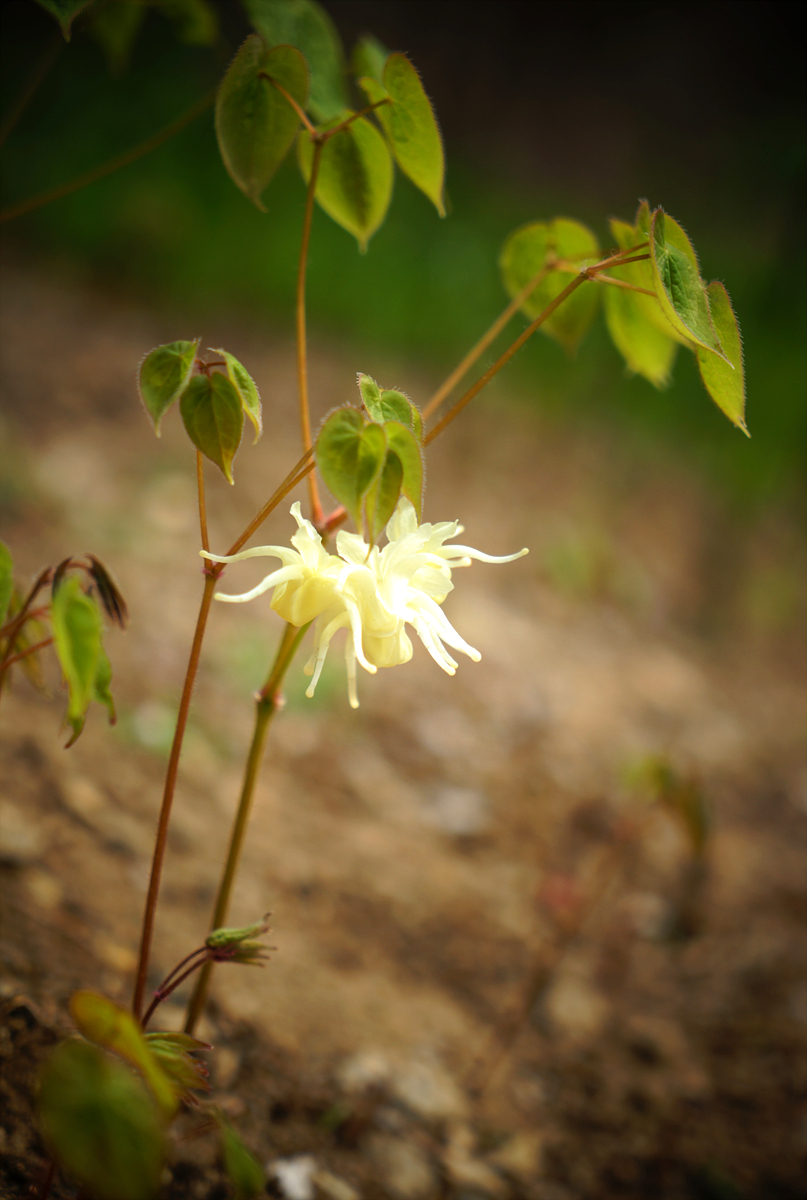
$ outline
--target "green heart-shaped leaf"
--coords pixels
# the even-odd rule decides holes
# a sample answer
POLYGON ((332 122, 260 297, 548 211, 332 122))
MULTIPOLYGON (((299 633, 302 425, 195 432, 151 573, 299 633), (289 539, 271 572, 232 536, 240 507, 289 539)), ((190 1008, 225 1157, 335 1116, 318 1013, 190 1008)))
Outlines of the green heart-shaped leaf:
MULTIPOLYGON (((391 199, 393 178, 392 160, 385 141, 379 131, 364 118, 359 118, 327 141, 322 151, 315 199, 328 215, 356 238, 363 254, 370 238, 383 222, 391 199)), ((308 184, 312 170, 313 144, 310 135, 302 130, 298 140, 298 156, 303 176, 308 184)))
POLYGON ((74 733, 67 745, 72 745, 82 730, 90 703, 95 698, 99 667, 105 673, 101 663, 102 647, 102 621, 99 609, 93 598, 82 592, 78 579, 71 577, 63 581, 53 595, 51 610, 54 646, 68 689, 68 704, 66 718, 74 733))
POLYGON ((665 317, 678 335, 717 354, 722 354, 722 348, 711 318, 706 288, 700 276, 697 257, 691 242, 679 224, 658 208, 653 214, 649 236, 653 285, 665 317))
POLYGON ((395 420, 388 420, 383 424, 388 450, 397 455, 401 462, 403 474, 400 492, 413 504, 420 522, 422 507, 422 502, 425 467, 422 447, 410 428, 395 420))
POLYGON ((382 426, 374 423, 366 424, 359 410, 347 407, 335 411, 324 421, 317 439, 316 459, 323 481, 336 499, 345 506, 359 529, 361 525, 361 508, 363 499, 381 472, 386 458, 386 435, 382 426))
POLYGON ((296 47, 303 55, 310 69, 311 82, 307 108, 317 121, 327 121, 339 115, 348 104, 345 76, 344 56, 340 37, 330 17, 323 7, 312 0, 243 0, 250 22, 269 46, 288 45, 296 47))
POLYGON ((722 358, 699 347, 696 352, 701 377, 710 395, 718 406, 730 420, 749 436, 744 417, 745 405, 745 387, 742 345, 739 327, 727 291, 722 283, 715 281, 708 285, 707 291, 711 317, 728 362, 722 358))
POLYGON ((191 377, 200 339, 192 341, 179 341, 157 347, 148 354, 141 365, 139 375, 139 389, 141 398, 154 426, 156 435, 160 437, 160 424, 164 415, 185 389, 191 377))
POLYGON ((229 378, 220 372, 214 371, 210 376, 198 375, 191 380, 180 400, 180 411, 188 435, 198 450, 219 467, 227 480, 232 484, 232 462, 241 440, 244 416, 241 398, 238 391, 229 378))
MULTIPOLYGON (((678 341, 665 317, 655 296, 627 290, 611 285, 606 285, 604 295, 606 323, 613 342, 623 357, 629 370, 645 377, 658 389, 668 386, 678 341)), ((653 292, 652 270, 649 260, 608 269, 608 275, 653 292)), ((612 220, 609 226, 620 249, 628 249, 641 244, 644 238, 638 229, 622 221, 612 220)))
POLYGON ((221 355, 226 364, 228 377, 238 392, 244 413, 250 420, 255 430, 255 436, 253 444, 257 443, 262 433, 262 410, 260 396, 252 378, 239 361, 225 350, 210 348, 212 352, 221 355))

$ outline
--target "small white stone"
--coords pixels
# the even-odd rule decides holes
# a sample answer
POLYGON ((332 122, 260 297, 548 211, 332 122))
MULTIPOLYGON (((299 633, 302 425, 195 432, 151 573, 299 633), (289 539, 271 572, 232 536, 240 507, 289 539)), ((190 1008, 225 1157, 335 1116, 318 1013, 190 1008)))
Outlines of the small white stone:
POLYGON ((457 836, 472 836, 483 832, 490 826, 490 805, 487 797, 476 789, 447 785, 436 790, 424 803, 422 813, 424 823, 434 826, 446 833, 457 836))
POLYGON ((267 1164, 267 1173, 277 1181, 285 1200, 315 1200, 315 1174, 317 1170, 316 1160, 310 1155, 301 1155, 291 1158, 275 1160, 267 1164))
POLYGON ((451 1076, 435 1061, 415 1060, 391 1075, 389 1086, 392 1095, 412 1112, 426 1120, 437 1120, 464 1117, 469 1109, 467 1099, 451 1076))

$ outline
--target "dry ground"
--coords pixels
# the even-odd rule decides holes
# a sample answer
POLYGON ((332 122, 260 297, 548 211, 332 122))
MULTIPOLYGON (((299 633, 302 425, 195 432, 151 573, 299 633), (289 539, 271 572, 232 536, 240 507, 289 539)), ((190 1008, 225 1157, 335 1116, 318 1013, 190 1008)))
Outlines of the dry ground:
MULTIPOLYGON (((468 543, 500 555, 528 544, 529 558, 457 573, 447 615, 484 657, 446 678, 419 646, 407 667, 360 678, 361 710, 349 710, 338 652, 310 702, 296 670, 262 775, 232 918, 249 922, 271 908, 276 954, 265 970, 219 969, 207 1024, 216 1096, 266 1166, 269 1194, 295 1197, 521 1197, 544 1200, 620 1197, 800 1197, 807 1143, 807 953, 804 923, 806 803, 802 545, 784 515, 766 514, 742 531, 695 476, 658 456, 630 458, 605 436, 552 427, 500 389, 436 443, 430 456, 427 519, 463 518, 468 543), (630 779, 632 767, 659 754, 707 796, 713 819, 703 863, 696 862, 683 822, 630 779)), ((120 720, 110 731, 98 709, 77 745, 66 753, 59 730, 64 700, 50 667, 51 695, 40 694, 19 674, 0 709, 6 1111, 3 1195, 20 1196, 42 1160, 29 1105, 38 1062, 67 1021, 64 1001, 80 985, 128 998, 167 745, 200 591, 192 457, 175 412, 156 442, 134 393, 135 366, 151 345, 198 332, 105 297, 9 268, 4 309, 3 530, 23 580, 70 553, 94 552, 114 571, 131 607, 131 628, 108 637, 120 720)), ((155 945, 154 982, 203 938, 251 726, 251 694, 267 670, 280 626, 266 601, 214 608, 181 773, 155 945)), ((224 547, 296 458, 292 346, 212 319, 203 344, 225 345, 253 370, 265 400, 267 434, 258 448, 241 447, 234 490, 208 472, 213 546, 224 547)), ((399 363, 354 361, 327 347, 313 355, 312 388, 318 414, 353 396, 357 367, 423 397, 433 382, 399 363)), ((209 1154, 186 1146, 166 1195, 225 1196, 209 1154)), ((284 543, 292 528, 285 505, 267 523, 258 540, 284 543)), ((229 591, 260 577, 260 562, 230 569, 229 591)), ((168 1005, 165 1023, 179 1023, 182 1009, 168 1005)))

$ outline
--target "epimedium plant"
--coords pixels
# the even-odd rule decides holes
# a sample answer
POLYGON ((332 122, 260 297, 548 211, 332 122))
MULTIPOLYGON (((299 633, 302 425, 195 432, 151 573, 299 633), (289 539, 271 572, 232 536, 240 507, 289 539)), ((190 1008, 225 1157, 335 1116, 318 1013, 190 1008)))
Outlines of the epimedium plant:
MULTIPOLYGON (((159 813, 131 1012, 89 988, 75 994, 69 1008, 79 1036, 58 1046, 43 1075, 40 1103, 42 1129, 53 1158, 39 1194, 46 1197, 57 1169, 63 1169, 99 1200, 145 1200, 158 1194, 177 1113, 190 1110, 220 1131, 223 1160, 237 1197, 255 1195, 263 1186, 263 1172, 223 1117, 204 1102, 208 1071, 200 1055, 213 1049, 195 1037, 215 963, 263 964, 266 919, 238 930, 225 925, 270 724, 281 705, 282 684, 308 628, 314 627, 310 696, 333 637, 344 628, 350 704, 357 707, 356 665, 371 673, 411 658, 410 625, 438 665, 452 675, 457 665, 446 647, 480 658, 447 620, 441 606, 453 587, 452 571, 473 561, 510 562, 527 550, 497 558, 449 541, 463 531, 458 522, 423 522, 426 450, 538 329, 574 352, 603 304, 608 332, 629 370, 664 388, 679 346, 694 353, 706 390, 729 419, 745 433, 743 360, 738 325, 723 283, 704 283, 692 243, 677 220, 642 200, 633 221, 611 220, 609 249, 583 224, 566 217, 532 221, 511 233, 501 250, 500 269, 509 304, 424 406, 359 372, 356 400, 325 415, 314 435, 309 404, 305 305, 308 252, 315 205, 347 231, 363 253, 389 210, 396 166, 444 214, 444 152, 436 117, 414 64, 368 35, 355 47, 348 67, 334 23, 314 0, 243 0, 253 30, 231 61, 215 97, 215 127, 223 164, 235 184, 260 211, 273 176, 294 147, 305 188, 296 293, 296 354, 301 456, 224 555, 210 551, 205 500, 205 459, 234 482, 233 464, 248 420, 257 443, 264 429, 258 388, 246 368, 224 348, 200 355, 201 339, 174 341, 151 350, 140 365, 139 393, 158 438, 163 420, 175 404, 195 452, 204 582, 159 813), (206 939, 147 996, 150 960, 169 823, 190 702, 212 600, 243 602, 272 589, 272 606, 286 626, 255 702, 254 727, 227 855, 206 939), (305 480, 309 517, 298 501, 290 510, 298 526, 289 546, 245 546, 274 509, 305 480), (250 591, 239 595, 216 591, 227 566, 257 554, 277 558, 281 565, 250 591), (195 977, 183 1033, 147 1029, 162 1002, 191 977, 195 977), (528 322, 488 369, 448 405, 459 384, 518 313, 528 322), (316 473, 337 504, 323 509, 316 473)), ((11 552, 0 543, 0 689, 18 668, 40 683, 42 652, 53 646, 67 690, 66 721, 72 746, 94 701, 105 705, 114 722, 110 663, 102 645, 104 616, 123 626, 127 607, 108 570, 92 555, 43 569, 26 594, 14 588, 11 552)), ((113 70, 125 67, 147 6, 134 0, 36 0, 58 19, 66 40, 79 17, 105 49, 113 70)), ((84 185, 153 148, 206 108, 206 99, 142 146, 84 177, 0 213, 3 221, 84 185)), ((216 38, 216 11, 203 0, 154 0, 188 40, 206 44, 216 38)))

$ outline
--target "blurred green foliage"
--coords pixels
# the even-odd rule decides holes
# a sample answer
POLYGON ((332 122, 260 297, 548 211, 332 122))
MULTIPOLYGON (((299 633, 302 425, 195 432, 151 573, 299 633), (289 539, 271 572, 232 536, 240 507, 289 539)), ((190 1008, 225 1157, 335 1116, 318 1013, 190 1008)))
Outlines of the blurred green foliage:
MULTIPOLYGON (((730 211, 707 195, 685 212, 678 195, 650 195, 685 223, 699 248, 704 276, 726 281, 743 330, 747 373, 749 444, 706 399, 692 356, 679 354, 670 389, 659 393, 641 378, 627 378, 600 318, 573 360, 546 337, 534 337, 491 390, 487 403, 514 387, 554 418, 616 426, 627 453, 664 443, 701 465, 741 510, 774 501, 799 502, 805 443, 805 238, 799 215, 803 210, 804 140, 795 121, 771 137, 749 137, 742 163, 736 146, 727 154, 728 188, 736 187, 730 211)), ((67 275, 100 283, 196 322, 224 310, 290 333, 304 190, 294 160, 286 161, 266 195, 267 215, 260 214, 233 185, 218 156, 211 109, 160 149, 98 183, 3 226, 3 247, 67 275)), ((352 344, 360 368, 370 346, 446 373, 505 305, 496 261, 506 236, 521 223, 562 213, 586 221, 608 246, 607 215, 581 196, 551 185, 537 189, 499 169, 481 172, 448 143, 448 219, 437 220, 432 204, 400 177, 390 213, 365 256, 358 256, 353 239, 317 211, 309 265, 309 313, 313 330, 352 344)), ((146 138, 179 115, 217 84, 248 27, 239 5, 220 5, 223 37, 212 49, 182 44, 162 14, 149 10, 125 75, 113 78, 97 43, 77 24, 73 36, 4 147, 3 204, 10 204, 75 176, 146 138)), ((30 0, 6 6, 1 108, 6 113, 49 45, 55 26, 30 0)), ((626 197, 622 218, 632 220, 638 197, 626 197)), ((685 178, 689 168, 685 155, 674 169, 685 178)))

